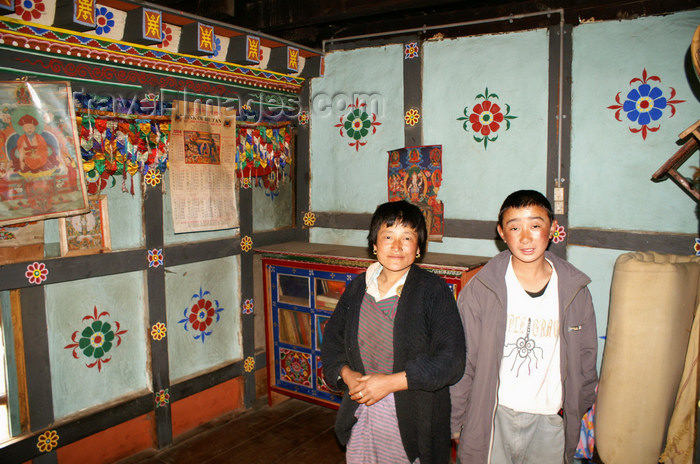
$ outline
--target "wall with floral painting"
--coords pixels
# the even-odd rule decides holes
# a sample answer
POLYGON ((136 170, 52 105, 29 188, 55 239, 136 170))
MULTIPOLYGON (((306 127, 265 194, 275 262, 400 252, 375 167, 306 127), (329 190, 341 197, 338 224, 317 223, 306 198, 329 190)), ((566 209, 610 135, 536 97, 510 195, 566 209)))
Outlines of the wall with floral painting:
MULTIPOLYGON (((494 231, 498 208, 508 192, 529 187, 546 193, 555 204, 555 194, 562 194, 557 214, 560 226, 550 247, 589 274, 601 337, 599 354, 603 351, 612 268, 619 254, 633 250, 651 250, 668 253, 697 254, 698 221, 695 202, 672 181, 651 182, 651 176, 678 148, 680 133, 696 121, 700 112, 700 85, 689 64, 688 47, 700 20, 700 10, 617 21, 584 21, 572 27, 551 26, 508 33, 474 35, 452 38, 425 33, 424 40, 377 38, 388 45, 342 44, 327 55, 325 76, 312 80, 312 176, 310 202, 317 219, 310 235, 312 242, 366 246, 366 226, 375 207, 390 197, 386 178, 388 154, 400 139, 419 127, 421 145, 442 145, 442 184, 438 195, 444 205, 445 233, 441 241, 430 241, 429 250, 435 252, 491 256, 503 248, 494 231), (348 150, 348 136, 319 104, 324 96, 355 94, 372 94, 394 112, 380 114, 380 125, 359 133, 361 144, 348 150), (380 81, 362 79, 362 70, 382 70, 385 75, 380 81), (386 82, 403 86, 401 92, 383 90, 386 82), (348 192, 348 183, 355 185, 356 192, 348 192), (358 225, 334 228, 339 223, 358 225), (388 72, 387 62, 397 66, 388 72), (420 59, 420 66, 409 64, 420 59), (340 210, 354 214, 335 214, 340 210)), ((679 171, 691 179, 698 157, 692 157, 679 171)), ((344 112, 352 118, 351 107, 344 112)))
MULTIPOLYGON (((212 25, 200 17, 130 2, 37 0, 29 2, 0 2, 0 79, 8 90, 0 101, 0 221, 0 344, 1 368, 0 387, 0 462, 82 462, 88 454, 96 462, 113 462, 144 449, 168 447, 174 438, 217 416, 262 402, 265 390, 264 301, 254 299, 254 247, 307 238, 294 207, 306 204, 307 174, 295 164, 296 141, 308 144, 308 130, 297 137, 297 127, 308 123, 308 111, 302 119, 299 95, 305 91, 305 76, 319 74, 322 51, 219 23, 212 25), (171 110, 173 100, 195 101, 234 116, 227 121, 229 155, 224 194, 214 191, 209 199, 235 203, 235 222, 203 232, 175 233, 171 196, 171 110), (14 146, 7 149, 4 134, 20 137, 19 122, 29 105, 42 122, 33 117, 30 126, 55 127, 73 135, 71 168, 84 176, 80 184, 90 200, 88 214, 79 216, 53 210, 45 221, 19 221, 8 206, 8 197, 24 209, 22 193, 34 180, 12 164, 14 146), (26 91, 35 81, 61 81, 70 111, 57 118, 26 97, 26 91), (89 27, 68 20, 73 6, 95 22, 89 27), (290 57, 268 66, 272 55, 290 57), (209 32, 192 38, 187 30, 209 32), (199 49, 186 50, 195 41, 199 49)), ((186 200, 211 186, 202 181, 182 195, 186 200)), ((48 182, 53 172, 41 172, 48 182)), ((309 166, 305 153, 301 166, 309 166)))
POLYGON ((327 78, 314 80, 311 87, 310 158, 311 169, 310 200, 314 211, 366 212, 371 205, 386 197, 386 171, 380 168, 386 161, 386 150, 403 147, 403 83, 401 70, 403 57, 403 46, 391 45, 328 55, 326 63, 327 78))

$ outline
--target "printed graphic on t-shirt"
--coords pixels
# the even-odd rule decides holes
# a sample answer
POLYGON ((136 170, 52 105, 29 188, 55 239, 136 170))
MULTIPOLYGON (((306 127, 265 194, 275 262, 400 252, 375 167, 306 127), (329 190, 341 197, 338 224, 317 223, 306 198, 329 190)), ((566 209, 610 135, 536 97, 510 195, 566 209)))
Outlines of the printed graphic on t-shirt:
POLYGON ((498 404, 520 412, 526 412, 532 414, 555 414, 561 407, 562 402, 560 366, 560 345, 559 288, 557 274, 552 263, 548 261, 553 271, 544 293, 540 296, 532 297, 524 290, 512 268, 512 262, 508 267, 505 278, 507 291, 506 326, 499 376, 498 404))
POLYGON ((507 334, 522 334, 525 323, 527 324, 523 335, 518 337, 514 342, 505 344, 504 349, 504 362, 512 362, 510 370, 515 371, 518 378, 522 367, 527 368, 527 375, 531 375, 533 370, 538 369, 544 355, 543 349, 537 345, 537 341, 535 337, 550 337, 558 335, 558 321, 538 319, 534 319, 534 328, 532 318, 526 318, 513 315, 509 315, 508 319, 507 334))

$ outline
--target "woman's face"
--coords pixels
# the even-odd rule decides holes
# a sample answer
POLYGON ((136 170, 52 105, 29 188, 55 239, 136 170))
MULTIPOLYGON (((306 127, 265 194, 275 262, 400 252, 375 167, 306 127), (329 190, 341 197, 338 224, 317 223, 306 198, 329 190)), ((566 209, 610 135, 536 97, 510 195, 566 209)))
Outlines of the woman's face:
POLYGON ((396 273, 400 276, 407 271, 411 264, 415 261, 418 248, 418 235, 414 229, 401 223, 396 223, 390 227, 385 224, 380 228, 374 248, 376 252, 377 258, 387 272, 396 273))

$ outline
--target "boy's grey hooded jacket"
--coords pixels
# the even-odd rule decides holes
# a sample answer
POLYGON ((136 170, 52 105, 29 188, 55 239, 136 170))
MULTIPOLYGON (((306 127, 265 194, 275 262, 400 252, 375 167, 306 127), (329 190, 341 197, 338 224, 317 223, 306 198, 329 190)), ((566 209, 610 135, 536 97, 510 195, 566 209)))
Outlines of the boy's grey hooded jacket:
MULTIPOLYGON (((507 310, 505 274, 511 257, 510 251, 506 250, 489 261, 480 272, 471 279, 460 293, 458 300, 458 306, 465 330, 467 345, 467 361, 465 373, 461 380, 451 388, 452 410, 451 424, 453 436, 460 434, 458 456, 463 464, 487 464, 489 460, 499 381, 500 364, 503 354, 507 317, 507 310)), ((597 353, 597 341, 596 322, 590 293, 587 287, 590 279, 571 264, 547 251, 545 257, 553 263, 558 276, 559 290, 561 369, 565 438, 565 463, 571 463, 578 443, 581 419, 594 402, 598 378, 596 369, 597 353)))

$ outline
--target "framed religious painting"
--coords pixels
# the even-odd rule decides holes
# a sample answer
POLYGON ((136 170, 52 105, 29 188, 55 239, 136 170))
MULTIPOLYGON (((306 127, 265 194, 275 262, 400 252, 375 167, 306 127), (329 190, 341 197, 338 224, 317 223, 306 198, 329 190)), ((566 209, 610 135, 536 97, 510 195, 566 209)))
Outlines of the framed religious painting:
POLYGON ((444 206, 442 201, 437 198, 438 192, 442 182, 442 145, 423 146, 405 147, 389 151, 388 174, 388 201, 395 201, 404 200, 419 207, 425 216, 430 241, 442 241, 444 230, 444 206))
POLYGON ((71 87, 68 82, 0 81, 0 226, 84 213, 88 211, 87 192, 80 153, 71 87))
POLYGON ((61 256, 69 256, 100 253, 112 250, 111 246, 107 200, 106 196, 89 197, 90 210, 86 213, 63 218, 59 218, 59 229, 61 256))
POLYGON ((44 259, 44 221, 34 221, 25 223, 18 223, 4 226, 0 226, 0 265, 21 261, 40 260, 44 259))

